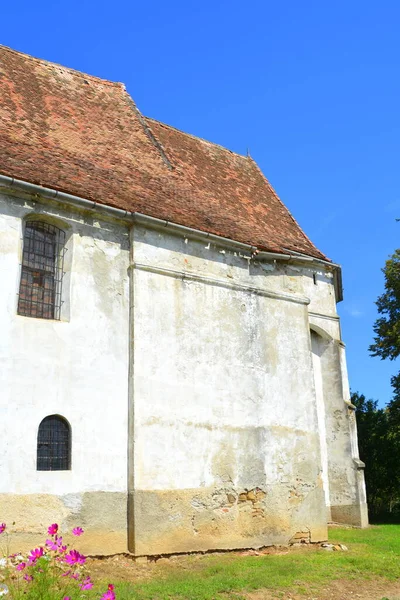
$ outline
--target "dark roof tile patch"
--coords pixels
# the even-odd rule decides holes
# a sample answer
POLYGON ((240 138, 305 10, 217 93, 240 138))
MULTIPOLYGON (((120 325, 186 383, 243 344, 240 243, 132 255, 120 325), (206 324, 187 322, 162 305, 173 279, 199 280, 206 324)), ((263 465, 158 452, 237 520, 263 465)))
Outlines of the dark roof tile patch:
POLYGON ((11 50, 0 45, 0 173, 129 211, 142 213, 259 247, 274 252, 283 252, 287 249, 323 259, 327 259, 310 241, 282 203, 254 161, 224 148, 142 116, 122 84, 110 82, 11 50))

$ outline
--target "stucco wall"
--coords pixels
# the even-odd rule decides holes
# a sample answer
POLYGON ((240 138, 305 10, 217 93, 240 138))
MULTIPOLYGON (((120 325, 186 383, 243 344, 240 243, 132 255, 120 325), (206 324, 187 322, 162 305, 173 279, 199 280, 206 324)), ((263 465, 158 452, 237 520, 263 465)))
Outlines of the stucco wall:
POLYGON ((55 521, 65 528, 81 524, 87 531, 80 547, 94 552, 122 551, 126 549, 126 516, 128 341, 128 278, 129 244, 127 231, 123 227, 86 217, 52 206, 0 195, 0 377, 0 420, 2 431, 0 438, 0 515, 19 536, 13 535, 11 539, 20 547, 22 531, 27 544, 43 541, 43 533, 48 524, 55 521), (60 321, 31 318, 16 315, 22 251, 23 219, 34 214, 43 215, 64 228, 67 234, 67 245, 63 297, 65 303, 60 321), (70 471, 49 472, 36 470, 36 445, 38 426, 44 416, 59 413, 69 421, 72 431, 72 467, 70 471))
POLYGON ((316 541, 326 538, 326 506, 335 495, 337 504, 355 507, 360 501, 354 464, 347 461, 349 440, 355 445, 344 399, 347 376, 340 350, 340 332, 331 271, 327 268, 253 259, 245 253, 134 225, 129 232, 127 225, 74 211, 61 205, 2 195, 0 199, 0 335, 1 437, 0 519, 12 523, 18 548, 39 542, 48 523, 56 521, 65 529, 79 524, 87 530, 80 549, 87 552, 107 554, 129 550, 138 555, 266 545, 304 539, 316 541), (67 234, 62 321, 49 321, 16 315, 24 220, 36 213, 64 228, 67 234), (60 472, 36 472, 36 439, 39 422, 49 414, 62 414, 72 426, 72 470, 60 472), (321 388, 332 389, 317 400, 310 334, 310 325, 334 341, 329 352, 320 354, 321 388), (327 462, 327 447, 336 438, 335 470, 327 462), (345 418, 336 418, 338 409, 345 418))
POLYGON ((133 512, 135 553, 142 554, 255 546, 287 542, 300 532, 314 540, 326 539, 326 513, 322 485, 319 440, 306 298, 302 295, 301 272, 296 271, 289 292, 285 273, 251 264, 247 257, 208 245, 135 228, 134 325, 135 336, 134 371, 135 423, 133 512))
POLYGON ((354 407, 350 403, 347 375, 343 343, 339 339, 321 335, 312 330, 312 346, 316 383, 319 424, 323 471, 323 477, 328 519, 334 521, 363 527, 368 525, 368 516, 363 469, 364 465, 359 459, 354 407))

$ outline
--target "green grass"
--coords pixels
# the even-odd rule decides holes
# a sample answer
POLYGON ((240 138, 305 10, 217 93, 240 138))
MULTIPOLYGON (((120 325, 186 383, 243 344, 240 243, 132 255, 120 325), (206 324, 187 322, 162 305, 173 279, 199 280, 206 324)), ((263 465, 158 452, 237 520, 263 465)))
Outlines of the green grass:
POLYGON ((137 599, 142 600, 164 600, 174 598, 184 600, 242 599, 245 592, 265 588, 276 591, 292 591, 296 593, 308 593, 336 579, 374 579, 383 577, 390 581, 400 577, 400 525, 383 525, 364 530, 335 528, 331 531, 330 541, 344 543, 349 548, 349 552, 307 551, 292 552, 286 555, 241 556, 230 554, 212 555, 200 557, 192 556, 173 569, 166 568, 166 573, 161 576, 153 577, 150 581, 134 583, 116 583, 117 600, 137 599))

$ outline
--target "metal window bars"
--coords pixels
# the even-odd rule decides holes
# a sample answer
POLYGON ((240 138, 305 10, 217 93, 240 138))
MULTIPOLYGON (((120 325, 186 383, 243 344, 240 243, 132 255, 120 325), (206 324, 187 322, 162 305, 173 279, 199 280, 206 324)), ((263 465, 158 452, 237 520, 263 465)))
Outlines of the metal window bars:
POLYGON ((52 415, 44 418, 39 426, 37 444, 37 471, 49 471, 70 470, 71 466, 71 433, 69 424, 65 419, 57 415, 52 415))
POLYGON ((18 314, 31 317, 60 320, 61 316, 62 294, 62 286, 65 249, 65 232, 53 225, 40 221, 27 221, 25 227, 18 306, 18 314))

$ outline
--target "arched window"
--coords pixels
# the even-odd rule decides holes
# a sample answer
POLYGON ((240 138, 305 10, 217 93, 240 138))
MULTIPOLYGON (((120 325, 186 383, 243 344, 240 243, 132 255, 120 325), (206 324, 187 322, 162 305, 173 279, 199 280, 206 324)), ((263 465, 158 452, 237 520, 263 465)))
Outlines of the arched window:
POLYGON ((65 232, 51 224, 40 221, 26 221, 23 245, 23 252, 18 307, 18 314, 25 316, 60 320, 63 268, 63 261, 65 250, 65 232))
POLYGON ((42 471, 69 470, 71 467, 71 431, 69 423, 63 417, 56 415, 52 415, 44 418, 39 426, 37 444, 37 470, 42 471))

